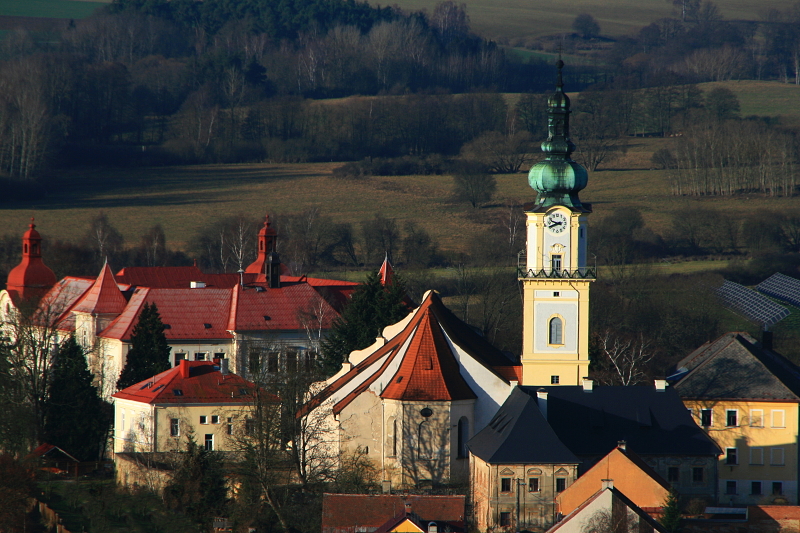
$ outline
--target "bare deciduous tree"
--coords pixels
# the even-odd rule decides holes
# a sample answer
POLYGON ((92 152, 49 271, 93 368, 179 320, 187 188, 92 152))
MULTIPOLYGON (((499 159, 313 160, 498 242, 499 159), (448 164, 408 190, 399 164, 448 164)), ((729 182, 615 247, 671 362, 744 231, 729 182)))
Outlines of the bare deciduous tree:
POLYGON ((600 383, 608 385, 618 385, 629 386, 644 382, 648 376, 648 364, 653 360, 655 353, 651 348, 650 341, 646 340, 641 334, 637 337, 624 337, 610 330, 597 334, 596 342, 605 371, 598 372, 595 377, 600 383))

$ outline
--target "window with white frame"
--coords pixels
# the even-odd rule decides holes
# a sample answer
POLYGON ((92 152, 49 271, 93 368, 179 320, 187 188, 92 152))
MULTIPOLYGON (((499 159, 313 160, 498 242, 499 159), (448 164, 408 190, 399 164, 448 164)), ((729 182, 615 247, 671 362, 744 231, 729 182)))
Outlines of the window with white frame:
POLYGON ((763 447, 751 447, 750 450, 750 464, 755 465, 763 465, 763 447))
POLYGON ((212 415, 211 418, 211 423, 214 424, 219 424, 219 416, 217 415, 212 415))
POLYGON ((121 412, 121 430, 124 432, 126 428, 126 414, 124 409, 122 409, 121 412))
POLYGON ((207 424, 207 416, 203 415, 202 414, 199 418, 199 423, 202 424, 207 424))
POLYGON ((738 465, 738 457, 737 448, 733 447, 734 448, 726 448, 726 456, 725 465, 738 465))
POLYGON ((762 409, 754 409, 750 411, 750 427, 764 427, 763 413, 764 414, 762 409))
POLYGON ((726 427, 738 427, 738 410, 734 409, 727 409, 726 412, 726 427))
POLYGON ((771 410, 771 427, 776 428, 785 428, 785 410, 771 410))
POLYGON ((780 447, 772 447, 771 450, 770 464, 776 466, 781 466, 785 464, 784 455, 784 448, 780 447))
POLYGON ((180 436, 180 428, 179 419, 175 418, 171 418, 170 421, 170 436, 172 437, 176 437, 180 436))
POLYGON ((214 435, 212 434, 205 434, 204 437, 204 444, 205 450, 209 451, 213 451, 214 449, 214 435))
POLYGON ((713 422, 713 413, 712 409, 701 409, 701 426, 706 427, 711 427, 713 422))

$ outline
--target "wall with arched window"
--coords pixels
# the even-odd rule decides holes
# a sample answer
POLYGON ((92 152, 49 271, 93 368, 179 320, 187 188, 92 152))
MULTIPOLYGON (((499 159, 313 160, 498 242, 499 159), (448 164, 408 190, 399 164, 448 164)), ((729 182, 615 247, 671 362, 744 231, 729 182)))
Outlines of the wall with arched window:
POLYGON ((564 345, 563 339, 564 325, 563 319, 559 316, 554 316, 549 320, 548 327, 548 344, 553 345, 564 345))

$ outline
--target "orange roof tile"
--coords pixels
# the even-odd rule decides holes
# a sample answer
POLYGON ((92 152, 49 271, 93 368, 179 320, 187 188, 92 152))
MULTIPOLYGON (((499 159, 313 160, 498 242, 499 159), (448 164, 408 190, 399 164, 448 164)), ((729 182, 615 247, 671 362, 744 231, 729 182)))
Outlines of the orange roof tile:
POLYGON ((380 396, 387 399, 440 401, 472 399, 477 397, 469 387, 459 372, 459 366, 445 339, 437 320, 430 312, 430 297, 421 306, 419 311, 420 319, 418 327, 412 332, 412 338, 399 369, 389 384, 380 396))
POLYGON ((332 494, 323 493, 322 526, 323 533, 353 533, 374 530, 391 518, 405 512, 407 502, 411 507, 411 511, 427 521, 446 521, 457 527, 464 527, 466 496, 390 495, 332 494))
POLYGON ((85 293, 72 309, 74 311, 95 314, 120 314, 125 307, 127 302, 120 290, 112 273, 107 263, 106 263, 91 289, 85 293))
POLYGON ((235 374, 230 373, 224 376, 213 362, 183 360, 181 364, 151 378, 128 387, 112 395, 113 398, 135 401, 150 404, 178 404, 182 403, 197 404, 247 404, 253 401, 254 384, 235 374))

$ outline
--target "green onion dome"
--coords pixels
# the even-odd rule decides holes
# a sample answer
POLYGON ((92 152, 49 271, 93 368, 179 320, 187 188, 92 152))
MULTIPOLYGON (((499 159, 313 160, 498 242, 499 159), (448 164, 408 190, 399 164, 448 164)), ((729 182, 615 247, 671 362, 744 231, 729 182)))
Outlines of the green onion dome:
POLYGON ((562 205, 573 208, 583 208, 577 193, 586 187, 588 180, 588 174, 585 168, 570 158, 576 147, 569 137, 570 99, 563 91, 562 69, 564 64, 560 59, 557 64, 558 78, 556 91, 548 100, 548 139, 543 142, 541 147, 546 156, 544 160, 536 164, 530 169, 528 178, 530 186, 538 192, 536 207, 549 207, 555 205, 562 205))

